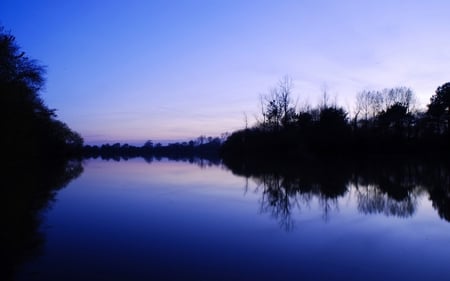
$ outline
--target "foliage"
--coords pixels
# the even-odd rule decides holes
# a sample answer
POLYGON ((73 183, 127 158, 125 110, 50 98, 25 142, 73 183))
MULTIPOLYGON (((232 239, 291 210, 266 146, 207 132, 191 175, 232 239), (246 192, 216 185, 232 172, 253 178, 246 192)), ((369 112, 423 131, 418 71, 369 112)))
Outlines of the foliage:
POLYGON ((67 125, 56 119, 55 110, 48 108, 40 96, 45 81, 44 77, 45 69, 34 60, 28 58, 16 43, 15 37, 0 27, 0 102, 2 109, 0 113, 0 128, 2 132, 1 145, 7 149, 8 154, 11 158, 24 157, 33 157, 47 159, 54 157, 67 157, 79 153, 83 144, 83 140, 79 134, 69 129, 67 125))
POLYGON ((374 91, 363 91, 358 93, 356 101, 356 110, 353 118, 349 118, 349 113, 342 107, 328 104, 326 96, 323 103, 315 108, 308 106, 302 110, 296 110, 292 103, 292 83, 285 78, 269 96, 262 99, 262 107, 263 121, 251 128, 234 132, 222 146, 222 155, 226 161, 241 161, 245 159, 300 159, 333 155, 358 156, 370 154, 390 154, 419 153, 448 151, 450 144, 448 138, 450 83, 445 84, 437 89, 436 95, 432 97, 427 113, 416 110, 414 92, 406 87, 399 87, 374 91))
POLYGON ((433 125, 435 129, 435 133, 439 134, 443 133, 449 135, 450 113, 450 81, 438 87, 435 94, 431 98, 427 113, 430 118, 433 125))
POLYGON ((262 127, 269 130, 277 130, 283 127, 288 126, 294 122, 295 118, 295 109, 292 102, 292 90, 293 86, 292 81, 288 76, 284 76, 278 83, 277 87, 272 88, 269 93, 261 97, 261 104, 262 108, 263 120, 261 126, 262 127))

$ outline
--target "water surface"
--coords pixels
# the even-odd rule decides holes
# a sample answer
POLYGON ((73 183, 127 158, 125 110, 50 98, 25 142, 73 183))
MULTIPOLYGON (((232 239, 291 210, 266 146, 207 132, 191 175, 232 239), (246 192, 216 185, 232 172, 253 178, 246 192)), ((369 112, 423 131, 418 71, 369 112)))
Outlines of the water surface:
MULTIPOLYGON (((83 174, 58 193, 52 207, 45 212, 41 230, 45 236, 42 255, 24 264, 17 275, 17 280, 433 280, 450 278, 450 224, 443 213, 443 203, 431 200, 430 187, 408 178, 406 186, 397 186, 395 191, 386 190, 387 182, 356 178, 353 174, 351 180, 339 181, 325 171, 317 181, 302 176, 291 178, 278 174, 243 175, 237 176, 224 167, 193 164, 165 160, 148 163, 140 158, 121 162, 90 160, 85 163, 83 174), (333 189, 323 184, 323 178, 336 185, 333 189)), ((398 175, 386 175, 388 179, 398 175)))

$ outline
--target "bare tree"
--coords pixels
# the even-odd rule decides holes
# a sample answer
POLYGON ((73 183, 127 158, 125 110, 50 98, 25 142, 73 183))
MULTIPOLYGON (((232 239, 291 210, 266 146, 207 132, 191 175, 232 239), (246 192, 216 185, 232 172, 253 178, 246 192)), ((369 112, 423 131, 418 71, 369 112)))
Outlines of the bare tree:
POLYGON ((243 112, 245 125, 245 129, 248 129, 248 120, 247 113, 245 112, 243 112))
POLYGON ((414 94, 412 90, 410 88, 404 87, 396 87, 394 88, 388 89, 384 89, 382 90, 383 102, 384 106, 383 110, 386 110, 396 104, 405 107, 407 110, 407 112, 411 112, 414 106, 415 100, 414 94))
POLYGON ((411 113, 414 109, 415 103, 415 98, 413 92, 410 88, 404 87, 398 87, 394 88, 386 88, 382 90, 372 91, 374 90, 365 90, 358 93, 356 99, 356 112, 363 115, 363 120, 367 121, 372 120, 382 112, 385 112, 393 106, 398 105, 403 107, 407 109, 407 113, 411 113))
POLYGON ((364 117, 364 120, 368 121, 368 117, 370 112, 370 96, 371 92, 366 90, 359 92, 356 97, 356 111, 359 115, 360 112, 364 117))
POLYGON ((265 96, 262 94, 261 93, 259 97, 260 103, 260 107, 262 118, 262 122, 260 121, 258 117, 256 117, 257 121, 261 124, 262 124, 262 127, 266 127, 266 120, 265 103, 265 96))
POLYGON ((364 120, 367 121, 371 118, 374 118, 381 110, 383 101, 383 97, 381 91, 373 91, 365 90, 358 93, 356 99, 356 112, 360 113, 364 116, 364 120))
POLYGON ((292 93, 293 85, 292 80, 289 76, 285 76, 279 80, 278 85, 275 87, 270 89, 269 94, 261 96, 261 107, 263 118, 263 126, 272 129, 277 129, 281 126, 286 126, 290 124, 294 119, 295 115, 295 107, 293 104, 292 93))
POLYGON ((291 97, 293 87, 293 83, 291 78, 288 76, 284 76, 279 82, 278 89, 278 93, 277 97, 279 105, 282 111, 282 117, 281 121, 283 125, 284 126, 285 126, 290 122, 291 114, 291 109, 293 106, 293 101, 291 97))

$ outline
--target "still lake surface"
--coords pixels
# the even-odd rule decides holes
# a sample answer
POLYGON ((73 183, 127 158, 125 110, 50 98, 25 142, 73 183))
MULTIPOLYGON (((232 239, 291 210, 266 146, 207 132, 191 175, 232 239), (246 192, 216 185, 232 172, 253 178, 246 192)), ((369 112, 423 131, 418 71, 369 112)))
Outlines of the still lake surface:
MULTIPOLYGON (((195 164, 165 160, 148 163, 141 158, 126 161, 87 160, 84 164, 84 173, 59 192, 54 203, 43 214, 41 229, 45 238, 41 255, 23 264, 17 275, 17 280, 450 280, 450 224, 437 209, 428 189, 420 183, 410 185, 405 192, 389 192, 370 181, 347 181, 344 189, 331 195, 312 183, 307 189, 297 190, 285 188, 288 184, 286 179, 275 175, 240 177, 222 166, 195 164)), ((330 177, 324 171, 323 178, 330 177)))

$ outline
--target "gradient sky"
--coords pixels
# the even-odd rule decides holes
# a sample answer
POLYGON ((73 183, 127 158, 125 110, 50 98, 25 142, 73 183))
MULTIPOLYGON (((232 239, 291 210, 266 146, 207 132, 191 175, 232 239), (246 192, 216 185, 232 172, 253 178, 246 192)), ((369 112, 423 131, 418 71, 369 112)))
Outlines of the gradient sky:
POLYGON ((178 140, 194 138, 200 135, 217 135, 244 127, 244 111, 252 124, 258 111, 259 95, 265 93, 284 75, 289 75, 294 81, 294 95, 300 105, 306 103, 317 105, 324 89, 341 105, 351 111, 354 107, 355 93, 365 89, 379 89, 398 86, 408 86, 414 90, 420 106, 425 107, 437 87, 450 80, 450 1, 425 0, 370 0, 250 1, 213 0, 171 1, 92 1, 43 1, 1 0, 0 5, 0 23, 16 37, 19 44, 28 55, 47 66, 47 84, 42 96, 50 108, 56 108, 59 118, 81 134, 88 143, 108 141, 178 140))

